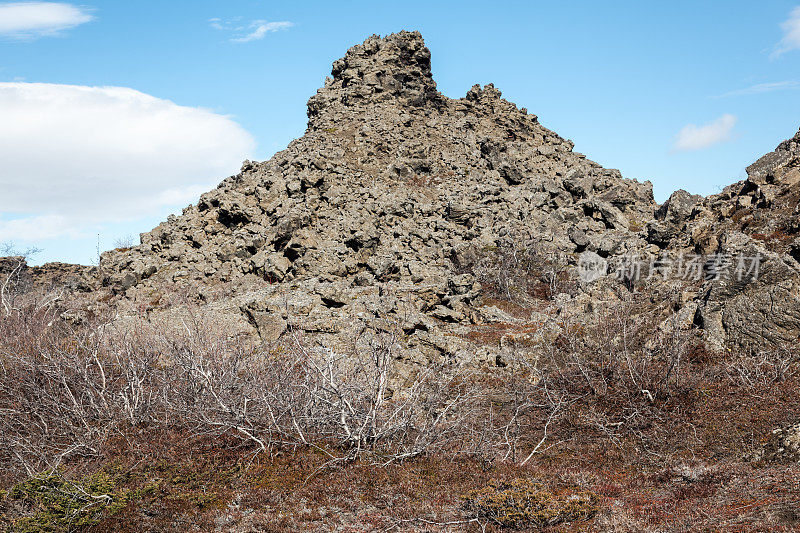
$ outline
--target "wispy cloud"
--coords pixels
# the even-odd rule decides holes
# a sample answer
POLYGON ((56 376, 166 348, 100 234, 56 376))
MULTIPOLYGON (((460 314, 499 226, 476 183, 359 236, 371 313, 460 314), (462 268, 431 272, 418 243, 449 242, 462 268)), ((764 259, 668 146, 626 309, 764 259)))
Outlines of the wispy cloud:
POLYGON ((0 243, 7 243, 17 241, 36 241, 60 237, 78 238, 85 236, 75 222, 63 216, 50 214, 30 216, 6 221, 0 219, 0 243))
POLYGON ((31 40, 47 36, 55 36, 66 30, 88 22, 94 19, 87 8, 67 3, 47 2, 14 2, 0 4, 0 37, 17 40, 31 40))
POLYGON ((737 121, 736 116, 729 114, 725 114, 715 120, 703 125, 699 126, 692 124, 687 125, 676 135, 673 147, 673 151, 692 151, 704 149, 709 147, 729 140, 731 132, 737 121))
POLYGON ((730 91, 717 96, 714 98, 721 98, 752 95, 765 93, 784 90, 791 90, 800 88, 800 82, 796 81, 781 81, 779 82, 773 82, 757 84, 741 89, 730 91))
POLYGON ((781 40, 776 46, 770 57, 775 59, 787 52, 800 48, 800 7, 797 7, 792 10, 788 19, 781 23, 781 28, 783 32, 783 36, 781 40))
POLYGON ((288 29, 294 26, 294 23, 287 21, 278 21, 274 22, 263 20, 255 20, 245 24, 241 23, 241 18, 228 20, 224 20, 217 18, 212 18, 209 21, 212 28, 219 30, 231 32, 235 34, 230 40, 232 42, 243 43, 263 39, 267 34, 288 29))
POLYGON ((241 37, 230 39, 234 42, 246 42, 263 39, 268 33, 276 32, 276 31, 288 29, 294 25, 293 23, 286 21, 274 22, 256 21, 251 32, 241 37))
POLYGON ((220 30, 228 30, 232 28, 228 25, 231 24, 219 18, 213 18, 209 20, 210 26, 215 29, 220 30))

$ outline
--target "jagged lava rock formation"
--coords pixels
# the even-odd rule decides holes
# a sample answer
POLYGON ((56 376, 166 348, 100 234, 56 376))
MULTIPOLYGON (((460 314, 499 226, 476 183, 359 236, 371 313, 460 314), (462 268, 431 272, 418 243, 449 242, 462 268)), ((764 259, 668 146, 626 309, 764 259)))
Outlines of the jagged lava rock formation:
POLYGON ((441 96, 431 75, 430 53, 418 32, 403 32, 382 38, 373 35, 334 63, 331 76, 308 103, 308 127, 305 135, 264 163, 245 162, 240 173, 228 178, 194 204, 143 236, 134 249, 105 253, 100 264, 103 285, 130 302, 150 303, 156 313, 159 292, 166 286, 181 287, 212 311, 273 342, 292 330, 314 336, 319 343, 335 349, 351 344, 363 331, 394 327, 404 331, 403 350, 409 360, 444 356, 497 363, 508 344, 476 346, 468 340, 470 328, 491 323, 540 323, 542 335, 555 334, 565 315, 592 317, 601 302, 615 299, 624 281, 608 277, 593 283, 575 282, 575 289, 512 315, 486 300, 486 289, 465 265, 491 250, 536 248, 538 254, 575 266, 582 252, 606 259, 636 254, 649 258, 668 250, 701 253, 745 250, 765 254, 764 277, 733 286, 712 281, 689 284, 675 281, 651 282, 654 303, 668 320, 673 313, 692 327, 702 327, 713 344, 794 341, 800 328, 797 251, 772 249, 754 230, 785 231, 768 223, 777 207, 793 222, 786 235, 796 233, 797 137, 751 167, 749 179, 707 199, 678 191, 660 208, 654 201, 650 183, 626 179, 573 151, 573 144, 540 125, 535 116, 505 100, 494 86, 473 87, 462 99, 441 96), (225 299, 210 295, 225 286, 225 299))
POLYGON ((702 328, 705 338, 718 348, 726 345, 755 348, 764 346, 794 348, 800 343, 800 207, 800 132, 747 168, 748 179, 725 188, 722 193, 705 198, 690 195, 684 191, 675 192, 659 211, 659 219, 649 224, 649 238, 668 250, 731 257, 760 257, 758 269, 743 279, 707 279, 693 298, 697 311, 695 322, 702 328))

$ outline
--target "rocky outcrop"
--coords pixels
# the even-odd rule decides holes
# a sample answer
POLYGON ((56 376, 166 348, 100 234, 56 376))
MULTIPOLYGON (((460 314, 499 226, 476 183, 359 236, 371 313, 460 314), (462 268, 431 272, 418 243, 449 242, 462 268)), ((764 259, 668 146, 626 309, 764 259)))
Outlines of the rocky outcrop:
POLYGON ((408 358, 455 357, 500 361, 506 341, 487 347, 468 342, 471 329, 489 324, 540 324, 539 332, 552 332, 567 314, 589 322, 604 302, 620 298, 620 293, 648 291, 651 305, 642 312, 664 314, 664 324, 679 323, 700 329, 713 347, 796 343, 800 331, 798 181, 799 134, 748 168, 748 179, 706 198, 678 190, 660 207, 654 202, 650 183, 624 179, 617 170, 603 168, 572 149, 574 144, 542 126, 537 117, 507 101, 493 85, 472 87, 462 99, 449 99, 438 92, 431 73, 431 56, 418 32, 403 32, 382 38, 373 35, 334 63, 330 76, 309 102, 306 134, 266 162, 245 162, 240 172, 142 237, 138 247, 103 254, 98 272, 101 285, 120 299, 157 312, 164 292, 175 291, 239 321, 242 327, 269 343, 300 331, 333 348, 354 343, 365 330, 393 328, 403 332, 408 358), (519 269, 519 256, 533 253, 548 267, 540 271, 544 288, 527 295, 544 301, 524 304, 511 315, 490 302, 492 291, 470 265, 483 262, 495 269, 519 269), (700 266, 692 280, 653 275, 664 258, 682 262, 689 255, 700 266), (759 266, 734 279, 719 273, 738 257, 759 257, 759 266), (645 268, 623 273, 617 267, 635 257, 645 268), (586 264, 595 270, 583 277, 586 264), (503 261, 484 261, 494 255, 503 261))
POLYGON ((794 185, 800 181, 800 169, 798 169, 798 161, 800 161, 800 131, 795 137, 782 143, 772 152, 765 155, 747 168, 748 182, 757 186, 772 184, 778 184, 786 186, 794 185))
POLYGON ((346 114, 348 108, 362 107, 383 102, 392 105, 419 107, 443 103, 443 98, 437 91, 431 72, 431 55, 418 33, 402 32, 383 39, 374 34, 362 44, 352 47, 344 57, 333 63, 331 77, 327 78, 325 85, 308 103, 308 114, 311 125, 319 116, 327 113, 346 114))
POLYGON ((755 455, 754 459, 767 462, 792 463, 800 462, 800 424, 796 424, 785 427, 774 429, 767 442, 761 450, 755 455))
POLYGON ((460 350, 441 336, 456 326, 474 324, 482 292, 475 275, 456 272, 457 259, 512 245, 564 257, 574 263, 579 252, 592 251, 604 257, 648 250, 644 226, 656 210, 650 183, 623 179, 618 171, 604 168, 573 151, 573 144, 540 125, 537 117, 503 99, 494 86, 473 87, 464 98, 453 100, 438 93, 430 72, 430 53, 418 33, 402 32, 385 38, 371 37, 334 63, 332 76, 309 102, 307 134, 265 163, 245 162, 240 172, 149 233, 131 250, 104 254, 101 265, 106 286, 129 299, 148 298, 163 285, 204 286, 237 285, 237 310, 267 339, 276 339, 289 327, 320 335, 334 345, 350 338, 354 325, 373 327, 375 322, 391 322, 410 335, 409 346, 424 345, 429 355, 460 350))
POLYGON ((648 224, 648 239, 674 254, 702 254, 707 261, 718 262, 716 268, 725 269, 729 276, 716 276, 707 269, 696 299, 698 306, 696 321, 704 330, 706 340, 719 349, 726 345, 742 349, 759 349, 764 346, 794 346, 800 339, 800 265, 797 245, 800 234, 800 212, 797 207, 800 196, 800 154, 799 133, 747 168, 748 179, 724 188, 722 193, 705 198, 678 191, 659 209, 655 221, 648 224))
POLYGON ((79 265, 55 262, 47 263, 40 266, 29 266, 25 257, 19 256, 12 256, 8 257, 0 257, 0 284, 9 279, 9 285, 13 285, 16 290, 47 290, 64 287, 80 291, 87 291, 92 289, 93 281, 97 277, 96 268, 79 265))

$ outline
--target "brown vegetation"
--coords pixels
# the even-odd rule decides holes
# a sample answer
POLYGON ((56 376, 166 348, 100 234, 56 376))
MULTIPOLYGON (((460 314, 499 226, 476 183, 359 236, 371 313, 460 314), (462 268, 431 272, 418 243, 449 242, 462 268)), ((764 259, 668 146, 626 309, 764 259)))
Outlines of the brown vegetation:
POLYGON ((195 530, 260 528, 272 531, 294 531, 300 528, 358 527, 367 530, 482 530, 552 528, 634 531, 705 529, 789 530, 797 525, 798 471, 790 466, 748 461, 774 426, 786 422, 797 409, 797 353, 791 350, 746 354, 710 353, 688 329, 659 333, 653 324, 631 319, 634 300, 604 312, 598 327, 565 323, 565 335, 540 347, 539 361, 518 359, 503 369, 470 371, 438 362, 396 377, 392 330, 374 336, 368 352, 340 354, 307 346, 298 333, 288 345, 256 346, 191 313, 180 324, 154 323, 148 328, 124 329, 98 317, 79 326, 69 323, 48 297, 21 291, 0 324, 0 442, 3 521, 16 531, 195 530))

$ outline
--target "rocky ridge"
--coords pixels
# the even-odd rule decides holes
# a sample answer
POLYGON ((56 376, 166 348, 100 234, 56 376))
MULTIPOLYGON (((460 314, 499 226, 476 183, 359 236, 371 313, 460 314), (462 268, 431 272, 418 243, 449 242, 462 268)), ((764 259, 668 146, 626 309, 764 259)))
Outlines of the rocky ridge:
POLYGON ((748 179, 706 199, 679 190, 662 206, 655 204, 650 183, 629 180, 573 151, 573 144, 542 126, 536 116, 503 99, 495 86, 475 86, 460 100, 440 95, 431 74, 431 56, 418 32, 402 32, 384 37, 372 36, 335 62, 325 85, 309 100, 307 133, 266 162, 245 162, 239 174, 229 177, 194 204, 141 237, 140 246, 104 253, 95 282, 121 300, 157 314, 173 312, 160 304, 164 291, 178 291, 266 342, 278 341, 290 332, 300 332, 333 349, 348 347, 365 332, 393 328, 402 331, 404 358, 422 360, 443 356, 499 365, 515 336, 501 336, 495 344, 471 342, 470 331, 490 324, 537 326, 523 330, 541 340, 556 337, 567 316, 590 322, 603 305, 637 291, 651 294, 648 314, 656 313, 665 323, 694 329, 712 346, 761 346, 796 342, 800 331, 800 250, 798 213, 800 133, 748 168, 748 179), (612 275, 611 266, 590 282, 578 277, 580 263, 585 257, 605 266, 632 255, 650 261, 677 254, 703 255, 702 277, 690 281, 655 277, 642 281, 612 275), (560 271, 548 278, 540 267, 533 282, 549 284, 547 295, 539 298, 530 291, 512 306, 496 302, 497 291, 474 266, 494 255, 513 271, 517 254, 532 255, 560 271), (761 256, 760 273, 735 282, 709 275, 708 256, 761 256))
POLYGON ((541 247, 541 253, 566 257, 585 250, 605 256, 649 248, 643 228, 656 209, 650 184, 623 179, 618 171, 606 169, 573 151, 573 144, 540 125, 536 117, 506 101, 494 86, 473 87, 464 98, 453 100, 438 93, 430 71, 430 54, 418 33, 402 32, 382 39, 374 35, 333 64, 332 77, 309 101, 307 134, 264 163, 245 162, 239 175, 230 177, 183 212, 143 236, 140 247, 103 255, 104 283, 129 299, 146 298, 161 284, 206 286, 221 283, 240 285, 233 300, 265 340, 277 340, 290 324, 303 331, 341 337, 323 340, 337 346, 356 321, 367 327, 376 321, 397 323, 411 338, 411 346, 428 354, 462 352, 437 333, 484 321, 479 310, 482 288, 474 274, 456 272, 469 258, 485 251, 514 245, 541 247))
POLYGON ((800 335, 800 132, 794 138, 780 143, 775 151, 767 154, 747 168, 748 179, 726 187, 721 193, 705 198, 678 191, 660 208, 657 220, 649 224, 649 237, 671 251, 714 255, 735 261, 739 258, 759 258, 757 268, 743 279, 707 279, 693 298, 697 305, 696 324, 703 329, 705 337, 718 347, 731 344, 739 347, 780 346, 795 346, 800 335))

